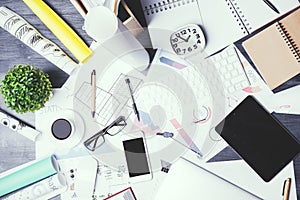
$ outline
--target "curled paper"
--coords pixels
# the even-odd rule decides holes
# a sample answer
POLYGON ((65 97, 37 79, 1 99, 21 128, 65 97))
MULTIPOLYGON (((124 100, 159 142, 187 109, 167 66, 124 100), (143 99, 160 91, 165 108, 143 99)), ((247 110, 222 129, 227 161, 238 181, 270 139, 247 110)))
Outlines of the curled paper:
POLYGON ((10 173, 0 178, 0 196, 2 196, 22 188, 27 186, 31 184, 51 176, 55 174, 59 171, 59 166, 57 161, 54 155, 51 156, 40 160, 38 160, 33 162, 28 165, 10 173))
POLYGON ((64 71, 68 74, 71 74, 72 71, 77 65, 71 58, 66 55, 66 53, 55 44, 46 38, 42 35, 31 25, 21 17, 19 15, 5 7, 0 7, 0 26, 35 51, 41 55, 49 61, 64 71))
POLYGON ((66 191, 67 189, 67 185, 66 178, 62 173, 58 173, 35 183, 19 190, 2 198, 2 200, 14 200, 18 199, 35 200, 43 200, 51 198, 60 194, 66 191))
POLYGON ((78 35, 72 30, 70 26, 67 25, 65 21, 56 14, 44 1, 40 0, 23 0, 24 2, 37 16, 49 29, 70 51, 79 61, 80 63, 84 63, 92 56, 92 52, 78 35))
POLYGON ((36 141, 37 137, 42 133, 39 131, 29 126, 28 126, 23 122, 6 113, 1 110, 0 111, 0 124, 1 124, 22 135, 33 141, 36 141))

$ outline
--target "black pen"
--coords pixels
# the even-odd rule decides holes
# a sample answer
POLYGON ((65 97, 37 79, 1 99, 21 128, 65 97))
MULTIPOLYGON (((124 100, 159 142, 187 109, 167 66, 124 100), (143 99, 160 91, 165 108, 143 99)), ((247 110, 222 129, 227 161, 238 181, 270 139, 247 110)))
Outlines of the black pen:
POLYGON ((128 85, 129 89, 129 90, 133 104, 132 103, 133 109, 137 117, 138 121, 140 121, 140 118, 138 110, 133 96, 133 92, 131 87, 129 78, 126 78, 125 81, 128 85))
POLYGON ((276 7, 268 0, 263 0, 269 7, 277 13, 280 14, 280 13, 276 7))
POLYGON ((91 111, 93 119, 95 117, 96 109, 96 70, 93 70, 91 74, 91 82, 92 90, 91 105, 91 111))

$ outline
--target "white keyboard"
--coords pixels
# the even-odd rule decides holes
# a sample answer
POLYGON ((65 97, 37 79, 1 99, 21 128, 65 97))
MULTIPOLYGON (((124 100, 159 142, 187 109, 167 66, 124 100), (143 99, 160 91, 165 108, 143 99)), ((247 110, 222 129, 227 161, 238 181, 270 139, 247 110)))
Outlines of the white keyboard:
POLYGON ((220 120, 225 117, 227 112, 237 105, 239 101, 236 97, 234 93, 241 90, 246 87, 250 86, 250 83, 244 69, 239 57, 237 51, 234 47, 230 47, 225 49, 219 53, 212 56, 197 64, 201 74, 205 77, 212 99, 213 106, 216 118, 215 117, 216 121, 220 120))
MULTIPOLYGON (((236 49, 234 48, 236 47, 230 47, 210 57, 209 60, 213 62, 214 68, 208 68, 204 76, 219 76, 221 84, 223 85, 224 93, 226 96, 231 94, 237 91, 247 87, 251 84, 250 83, 247 77, 240 59, 236 49)), ((213 79, 208 79, 213 82, 213 79)))

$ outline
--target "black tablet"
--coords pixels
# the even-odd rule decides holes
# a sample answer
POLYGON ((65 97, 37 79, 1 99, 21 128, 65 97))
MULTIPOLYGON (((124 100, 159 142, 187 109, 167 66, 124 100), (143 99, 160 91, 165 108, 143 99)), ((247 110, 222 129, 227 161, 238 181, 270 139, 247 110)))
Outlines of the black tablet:
POLYGON ((221 136, 253 169, 264 181, 268 182, 296 156, 300 151, 300 145, 299 141, 268 112, 263 107, 254 97, 249 96, 241 102, 224 120, 217 125, 215 129, 221 136))

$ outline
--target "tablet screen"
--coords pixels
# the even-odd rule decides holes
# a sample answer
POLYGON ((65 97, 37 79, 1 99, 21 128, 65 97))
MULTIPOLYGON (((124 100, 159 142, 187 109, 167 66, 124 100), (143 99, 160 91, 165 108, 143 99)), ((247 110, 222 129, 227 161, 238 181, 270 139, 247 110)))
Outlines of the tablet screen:
POLYGON ((228 144, 245 160, 264 181, 268 182, 296 156, 300 151, 300 144, 298 140, 256 101, 254 97, 249 96, 241 103, 221 122, 217 125, 215 129, 228 144))

